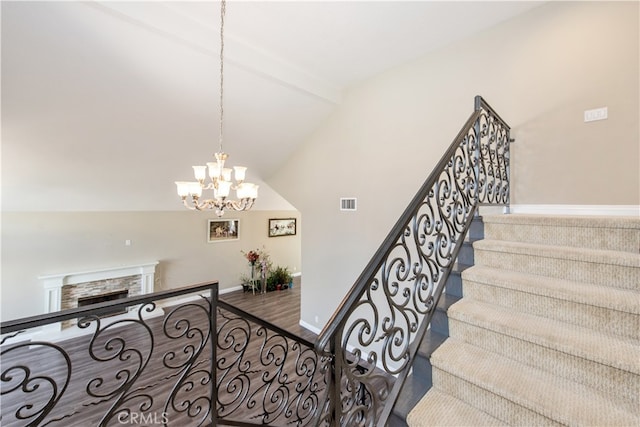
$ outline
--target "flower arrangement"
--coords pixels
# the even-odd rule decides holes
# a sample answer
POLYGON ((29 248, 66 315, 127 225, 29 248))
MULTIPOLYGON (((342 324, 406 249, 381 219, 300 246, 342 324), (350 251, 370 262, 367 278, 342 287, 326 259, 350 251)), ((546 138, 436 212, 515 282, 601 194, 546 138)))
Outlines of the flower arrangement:
POLYGON ((242 254, 252 266, 258 266, 260 271, 264 270, 267 271, 271 270, 272 264, 269 254, 264 247, 261 249, 257 249, 246 252, 241 250, 242 254))
POLYGON ((268 253, 264 247, 261 249, 257 249, 246 252, 241 250, 242 255, 249 263, 251 267, 251 275, 243 274, 239 277, 245 290, 261 290, 264 285, 266 291, 271 291, 282 288, 287 288, 292 279, 292 277, 287 267, 276 266, 275 269, 268 253))
POLYGON ((261 255, 257 252, 259 251, 249 251, 249 252, 245 254, 245 256, 249 262, 253 265, 254 264, 259 260, 260 256, 261 255))

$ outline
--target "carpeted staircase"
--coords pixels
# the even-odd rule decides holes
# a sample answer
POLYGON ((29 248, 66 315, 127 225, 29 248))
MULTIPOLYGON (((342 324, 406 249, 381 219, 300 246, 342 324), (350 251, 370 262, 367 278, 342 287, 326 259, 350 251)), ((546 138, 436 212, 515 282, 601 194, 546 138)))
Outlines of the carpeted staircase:
POLYGON ((415 366, 406 389, 429 388, 428 392, 412 409, 406 419, 408 426, 540 426, 545 425, 640 426, 640 218, 543 216, 531 215, 497 215, 484 217, 484 239, 473 242, 474 266, 462 270, 462 299, 446 294, 441 304, 446 312, 446 327, 439 327, 435 317, 432 331, 423 342, 428 361, 426 369, 415 366))

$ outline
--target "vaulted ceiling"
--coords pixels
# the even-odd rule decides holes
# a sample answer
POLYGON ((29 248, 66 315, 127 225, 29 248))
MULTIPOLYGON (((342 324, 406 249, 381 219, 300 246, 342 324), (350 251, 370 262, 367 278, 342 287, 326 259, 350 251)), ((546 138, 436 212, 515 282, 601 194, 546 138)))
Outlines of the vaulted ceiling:
MULTIPOLYGON (((2 211, 113 210, 181 210, 173 181, 192 179, 191 164, 204 164, 218 148, 219 116, 219 2, 2 2, 2 211)), ((377 74, 536 7, 540 2, 322 1, 228 1, 225 28, 224 150, 230 154, 229 163, 249 166, 248 179, 261 184, 259 209, 281 209, 289 205, 263 182, 329 117, 349 87, 377 74)))

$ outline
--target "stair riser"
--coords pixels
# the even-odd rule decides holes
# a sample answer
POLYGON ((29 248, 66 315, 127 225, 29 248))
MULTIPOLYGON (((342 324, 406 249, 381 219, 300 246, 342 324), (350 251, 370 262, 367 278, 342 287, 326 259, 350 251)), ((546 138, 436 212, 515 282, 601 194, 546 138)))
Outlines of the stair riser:
POLYGON ((480 239, 484 238, 485 235, 484 230, 484 224, 481 218, 475 218, 472 222, 467 235, 470 239, 480 239))
POLYGON ((577 227, 550 226, 538 225, 512 224, 486 223, 485 228, 485 238, 490 239, 530 243, 587 248, 602 250, 614 250, 626 252, 638 253, 640 244, 640 230, 634 229, 577 227))
POLYGON ((554 421, 546 417, 492 392, 462 379, 434 366, 433 373, 433 377, 434 387, 443 392, 448 393, 457 398, 464 401, 486 413, 505 422, 505 425, 524 425, 547 426, 559 426, 563 425, 554 421))
POLYGON ((457 339, 528 365, 550 372, 558 376, 592 387, 624 404, 631 410, 640 406, 640 377, 636 374, 562 352, 558 350, 537 344, 455 319, 450 319, 449 323, 451 335, 457 339))
POLYGON ((464 291, 466 297, 525 312, 531 314, 550 318, 564 322, 631 339, 640 340, 640 315, 559 299, 486 284, 464 279, 464 291))
POLYGON ((450 276, 449 276, 447 281, 445 290, 446 294, 451 295, 458 297, 463 297, 462 286, 462 279, 460 274, 458 273, 451 272, 450 276))
POLYGON ((414 361, 412 375, 413 375, 421 379, 427 390, 432 387, 433 382, 432 377, 432 367, 430 361, 427 359, 418 355, 414 361))
POLYGON ((457 258, 457 262, 463 264, 470 265, 474 265, 474 252, 473 247, 471 242, 464 242, 461 248, 457 258))
POLYGON ((445 336, 449 336, 449 320, 445 312, 437 308, 435 311, 431 321, 430 328, 436 332, 445 336))
POLYGON ((427 392, 432 385, 431 380, 431 370, 429 370, 428 380, 426 380, 422 377, 422 373, 418 371, 414 368, 407 379, 393 409, 393 414, 402 420, 405 420, 408 414, 415 406, 419 401, 427 392))
POLYGON ((566 259, 545 257, 537 255, 491 251, 476 247, 475 252, 476 265, 482 265, 495 268, 500 268, 513 271, 587 283, 599 284, 603 286, 640 290, 640 268, 566 259))

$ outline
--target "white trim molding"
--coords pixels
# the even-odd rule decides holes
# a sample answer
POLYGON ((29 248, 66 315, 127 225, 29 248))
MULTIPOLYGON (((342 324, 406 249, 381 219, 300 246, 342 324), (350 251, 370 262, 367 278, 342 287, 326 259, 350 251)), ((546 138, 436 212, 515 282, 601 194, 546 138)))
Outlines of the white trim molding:
POLYGON ((299 325, 308 330, 312 332, 317 335, 320 335, 320 332, 323 330, 301 319, 299 321, 299 325))
MULTIPOLYGON (((137 275, 141 275, 141 295, 154 292, 154 287, 156 266, 160 263, 156 261, 148 263, 128 266, 122 266, 98 270, 66 273, 37 277, 43 284, 45 291, 45 297, 44 306, 45 314, 60 311, 62 303, 62 287, 66 285, 76 285, 82 283, 137 275)), ((60 325, 58 324, 50 325, 52 329, 60 330, 60 325)))
POLYGON ((542 205, 512 204, 509 209, 510 213, 517 214, 536 214, 559 215, 580 215, 603 216, 631 216, 640 217, 640 205, 542 205))

